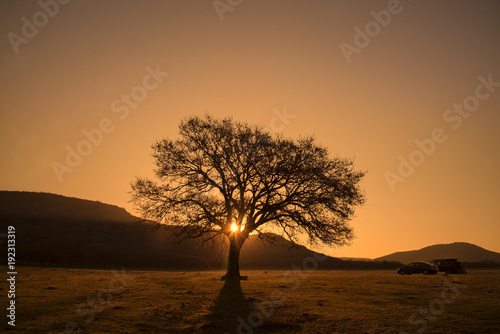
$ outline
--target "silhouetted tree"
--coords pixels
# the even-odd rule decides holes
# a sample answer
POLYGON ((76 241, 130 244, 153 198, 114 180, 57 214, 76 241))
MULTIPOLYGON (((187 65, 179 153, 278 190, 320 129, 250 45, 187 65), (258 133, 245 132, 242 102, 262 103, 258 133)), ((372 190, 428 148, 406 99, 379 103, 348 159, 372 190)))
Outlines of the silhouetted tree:
POLYGON ((354 206, 364 203, 364 197, 358 185, 365 173, 353 170, 353 161, 336 157, 331 159, 326 148, 317 144, 313 138, 294 140, 271 134, 260 127, 237 122, 229 118, 220 120, 205 114, 205 117, 190 117, 180 123, 180 138, 176 140, 164 139, 155 143, 152 147, 156 166, 155 173, 157 181, 138 177, 132 184, 132 199, 144 217, 180 226, 180 232, 187 237, 200 237, 207 241, 223 234, 229 241, 228 269, 225 278, 241 278, 239 270, 239 259, 240 249, 250 233, 257 232, 261 238, 266 236, 265 230, 277 230, 295 244, 300 235, 307 235, 310 243, 322 242, 327 245, 344 245, 352 238, 352 229, 348 223, 354 213, 354 206))

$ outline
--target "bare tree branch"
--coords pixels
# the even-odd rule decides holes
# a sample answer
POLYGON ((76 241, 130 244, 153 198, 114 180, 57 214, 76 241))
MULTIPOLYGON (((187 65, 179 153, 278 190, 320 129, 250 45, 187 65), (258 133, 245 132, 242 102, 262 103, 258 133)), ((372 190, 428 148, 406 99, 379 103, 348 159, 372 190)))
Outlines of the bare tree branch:
POLYGON ((206 115, 202 117, 193 117, 183 120, 179 127, 180 136, 177 140, 163 139, 152 146, 156 166, 155 173, 157 182, 138 177, 132 185, 132 200, 144 217, 182 227, 179 231, 185 236, 195 238, 204 237, 213 241, 216 235, 231 235, 231 225, 236 224, 242 236, 247 236, 253 232, 266 239, 259 227, 265 226, 281 234, 294 243, 305 234, 311 243, 322 243, 328 245, 343 245, 350 241, 353 235, 349 222, 353 217, 355 207, 364 203, 364 195, 358 185, 366 173, 354 169, 354 161, 337 157, 330 157, 328 150, 320 145, 311 136, 295 140, 269 134, 260 127, 236 122, 229 118, 220 120, 206 115))

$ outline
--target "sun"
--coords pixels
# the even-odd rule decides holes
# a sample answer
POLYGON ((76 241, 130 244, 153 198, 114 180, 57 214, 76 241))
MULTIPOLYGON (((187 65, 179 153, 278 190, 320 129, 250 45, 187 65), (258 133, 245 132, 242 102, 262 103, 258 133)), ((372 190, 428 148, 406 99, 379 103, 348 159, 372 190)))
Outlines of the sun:
POLYGON ((239 230, 238 226, 234 223, 232 223, 230 227, 231 232, 237 232, 239 230))

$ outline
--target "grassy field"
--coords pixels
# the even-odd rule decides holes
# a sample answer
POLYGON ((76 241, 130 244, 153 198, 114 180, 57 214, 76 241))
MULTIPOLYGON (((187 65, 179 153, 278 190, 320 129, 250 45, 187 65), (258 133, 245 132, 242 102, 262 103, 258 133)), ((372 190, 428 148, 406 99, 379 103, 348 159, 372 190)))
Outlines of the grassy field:
MULTIPOLYGON (((225 282, 220 280, 221 272, 183 272, 18 268, 16 287, 16 328, 7 325, 5 319, 2 328, 21 333, 280 333, 500 333, 500 271, 470 271, 470 275, 421 275, 401 276, 392 271, 281 271, 275 270, 242 272, 249 280, 238 282, 225 282)), ((1 283, 2 309, 6 312, 8 286, 5 280, 1 283)))

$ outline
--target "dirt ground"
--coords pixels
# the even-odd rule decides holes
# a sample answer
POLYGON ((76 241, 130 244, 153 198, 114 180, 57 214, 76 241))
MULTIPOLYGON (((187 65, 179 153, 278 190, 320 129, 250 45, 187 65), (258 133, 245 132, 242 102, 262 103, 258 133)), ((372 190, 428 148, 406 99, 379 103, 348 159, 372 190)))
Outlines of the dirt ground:
MULTIPOLYGON (((222 272, 193 271, 187 272, 31 268, 18 268, 16 279, 16 327, 8 326, 6 316, 1 328, 16 333, 243 333, 500 333, 500 270, 471 270, 468 275, 421 275, 401 276, 392 271, 358 271, 250 270, 241 272, 249 277, 246 281, 228 282, 219 280, 222 272)), ((3 308, 7 315, 9 284, 5 280, 0 284, 3 308)))

